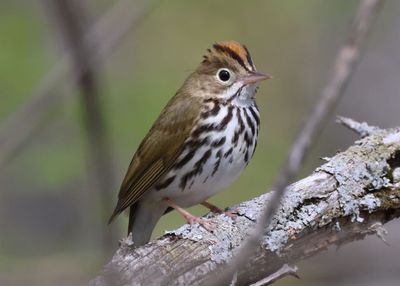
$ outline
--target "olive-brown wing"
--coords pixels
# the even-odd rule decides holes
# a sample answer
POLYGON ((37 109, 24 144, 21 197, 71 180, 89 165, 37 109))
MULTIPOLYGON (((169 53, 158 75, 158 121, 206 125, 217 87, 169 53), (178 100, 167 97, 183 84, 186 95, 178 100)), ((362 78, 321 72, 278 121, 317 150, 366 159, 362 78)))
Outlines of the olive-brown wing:
POLYGON ((118 203, 110 219, 110 222, 121 212, 136 202, 162 178, 173 166, 182 151, 185 142, 189 137, 199 115, 201 107, 199 101, 189 97, 183 97, 182 96, 174 96, 164 109, 159 117, 143 140, 135 154, 131 162, 122 184, 118 197, 118 203))

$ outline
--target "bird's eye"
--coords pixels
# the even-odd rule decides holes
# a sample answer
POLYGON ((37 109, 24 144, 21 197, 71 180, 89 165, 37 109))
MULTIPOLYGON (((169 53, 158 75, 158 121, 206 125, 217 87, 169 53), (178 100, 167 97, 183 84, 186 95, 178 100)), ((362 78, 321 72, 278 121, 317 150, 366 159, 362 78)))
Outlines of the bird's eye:
POLYGON ((224 82, 228 82, 231 77, 231 73, 228 69, 222 68, 224 69, 219 69, 217 73, 217 76, 220 81, 224 82))

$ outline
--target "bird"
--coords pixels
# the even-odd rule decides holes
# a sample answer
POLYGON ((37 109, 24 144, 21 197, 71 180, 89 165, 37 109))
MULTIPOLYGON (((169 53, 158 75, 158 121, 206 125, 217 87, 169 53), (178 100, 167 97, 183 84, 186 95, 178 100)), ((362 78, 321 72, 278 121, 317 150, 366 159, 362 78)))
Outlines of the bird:
POLYGON ((110 224, 120 213, 129 208, 128 235, 132 235, 134 246, 141 246, 149 241, 153 230, 159 219, 165 214, 174 209, 180 213, 189 224, 198 223, 208 229, 213 228, 207 219, 190 214, 185 208, 200 204, 215 212, 221 212, 220 208, 206 201, 212 196, 228 187, 242 172, 249 162, 256 148, 260 123, 260 115, 255 100, 259 82, 271 78, 271 76, 257 71, 247 47, 235 41, 224 41, 213 44, 207 51, 197 68, 190 74, 164 108, 135 152, 121 185, 116 206, 109 220, 110 224))

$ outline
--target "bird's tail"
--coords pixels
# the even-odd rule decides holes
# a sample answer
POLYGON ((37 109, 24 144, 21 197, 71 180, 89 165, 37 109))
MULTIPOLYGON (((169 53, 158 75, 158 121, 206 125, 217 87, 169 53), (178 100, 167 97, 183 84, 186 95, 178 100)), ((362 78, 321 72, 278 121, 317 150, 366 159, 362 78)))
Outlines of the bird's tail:
POLYGON ((129 215, 128 234, 132 233, 132 239, 136 247, 146 244, 150 240, 152 232, 161 216, 163 215, 167 208, 166 206, 160 203, 154 204, 149 204, 138 202, 131 206, 129 215))
POLYGON ((130 206, 129 213, 128 231, 128 237, 129 235, 133 230, 133 227, 135 218, 135 214, 136 204, 132 204, 134 205, 130 206))

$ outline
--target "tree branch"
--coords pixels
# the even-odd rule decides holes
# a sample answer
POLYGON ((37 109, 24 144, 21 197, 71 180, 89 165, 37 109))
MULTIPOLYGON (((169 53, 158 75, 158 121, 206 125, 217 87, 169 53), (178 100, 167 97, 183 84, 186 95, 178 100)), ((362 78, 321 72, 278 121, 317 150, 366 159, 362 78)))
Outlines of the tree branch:
MULTIPOLYGON (((238 270, 236 285, 246 285, 257 282, 279 271, 284 264, 292 264, 312 256, 324 250, 331 245, 339 245, 361 239, 370 234, 385 234, 381 225, 400 216, 400 128, 383 130, 375 128, 369 136, 357 141, 345 151, 337 154, 307 177, 289 186, 268 231, 264 229, 262 239, 248 263, 238 270)), ((238 218, 234 221, 222 214, 211 218, 218 227, 212 234, 197 225, 185 225, 142 247, 134 248, 129 237, 124 240, 112 259, 97 277, 90 282, 90 286, 121 285, 203 285, 215 269, 224 269, 253 228, 264 208, 264 201, 269 202, 273 196, 273 192, 242 203, 238 207, 238 218)), ((369 126, 365 125, 365 129, 370 130, 369 126)))

